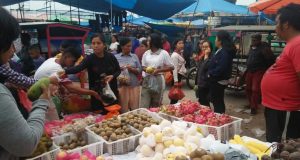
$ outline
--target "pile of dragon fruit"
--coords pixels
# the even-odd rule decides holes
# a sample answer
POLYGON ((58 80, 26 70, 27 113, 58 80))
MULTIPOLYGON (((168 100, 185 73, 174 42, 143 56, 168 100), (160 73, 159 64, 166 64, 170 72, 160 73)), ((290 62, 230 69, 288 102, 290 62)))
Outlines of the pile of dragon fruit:
POLYGON ((205 106, 201 106, 198 102, 188 101, 184 101, 178 105, 166 105, 161 107, 161 112, 163 112, 169 115, 175 116, 181 118, 185 121, 201 124, 204 124, 212 126, 221 126, 228 123, 232 122, 234 120, 229 115, 223 114, 219 114, 215 113, 209 108, 205 106))

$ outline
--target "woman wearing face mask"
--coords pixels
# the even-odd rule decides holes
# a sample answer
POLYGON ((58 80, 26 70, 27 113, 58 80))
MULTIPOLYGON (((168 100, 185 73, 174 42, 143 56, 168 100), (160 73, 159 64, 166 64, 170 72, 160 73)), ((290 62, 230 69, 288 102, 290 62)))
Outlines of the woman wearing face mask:
MULTIPOLYGON (((48 88, 43 87, 43 93, 38 100, 34 101, 32 105, 32 109, 27 120, 25 120, 18 109, 16 101, 13 97, 11 93, 4 84, 7 77, 3 77, 1 74, 0 79, 0 145, 0 160, 10 160, 19 159, 18 157, 30 156, 35 149, 42 135, 44 130, 45 114, 49 106, 49 101, 48 88)), ((0 66, 7 64, 10 59, 13 55, 15 51, 14 47, 12 43, 19 35, 19 26, 17 20, 13 17, 4 9, 0 6, 0 62, 0 66)))
MULTIPOLYGON (((109 83, 110 86, 112 90, 116 96, 118 95, 118 91, 117 78, 120 74, 121 72, 118 61, 116 59, 114 55, 107 52, 106 53, 105 46, 105 40, 103 35, 99 34, 96 34, 91 37, 92 45, 91 45, 94 52, 94 53, 86 57, 79 65, 69 69, 66 69, 65 72, 67 74, 75 74, 85 69, 89 70, 88 71, 89 81, 89 88, 101 94, 102 90, 105 86, 105 83, 109 83), (104 74, 105 75, 104 79, 101 78, 104 74), (104 85, 103 83, 103 79, 104 81, 104 85)), ((104 108, 104 104, 100 101, 97 99, 93 97, 91 97, 91 104, 92 110, 97 111, 99 111, 104 114, 107 112, 104 108)))
POLYGON ((203 41, 201 51, 202 49, 203 55, 201 59, 199 59, 199 61, 197 71, 196 80, 195 80, 197 87, 198 85, 198 91, 197 89, 199 99, 198 100, 201 105, 210 106, 208 97, 209 93, 209 85, 207 75, 209 64, 211 60, 212 56, 212 46, 210 42, 208 41, 203 41))
MULTIPOLYGON (((178 39, 176 40, 175 40, 172 47, 173 47, 173 52, 171 56, 172 62, 174 66, 173 75, 174 85, 178 85, 178 83, 180 83, 183 77, 186 73, 185 63, 186 63, 185 59, 183 57, 182 52, 184 47, 184 43, 182 39, 178 39)), ((178 100, 172 99, 171 100, 170 104, 174 104, 178 102, 178 100)))
POLYGON ((120 76, 118 77, 119 83, 119 102, 122 107, 122 113, 124 113, 130 110, 138 109, 139 105, 140 93, 140 88, 138 79, 138 75, 140 74, 142 70, 138 57, 134 54, 131 53, 132 43, 131 45, 131 40, 128 38, 124 38, 120 40, 119 50, 119 54, 115 55, 118 61, 122 71, 120 76))
POLYGON ((225 113, 225 109, 224 94, 225 89, 228 84, 228 80, 231 76, 232 68, 232 62, 235 55, 236 51, 235 45, 233 44, 232 39, 230 35, 227 31, 219 31, 216 36, 215 45, 218 49, 212 58, 208 68, 208 75, 207 75, 209 82, 210 97, 214 107, 214 111, 218 113, 225 113))

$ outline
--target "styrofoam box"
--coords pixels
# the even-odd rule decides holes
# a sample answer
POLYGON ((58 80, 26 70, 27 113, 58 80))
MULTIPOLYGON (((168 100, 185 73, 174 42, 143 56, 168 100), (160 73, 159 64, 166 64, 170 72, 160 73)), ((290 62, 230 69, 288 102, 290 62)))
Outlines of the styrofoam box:
POLYGON ((231 117, 233 120, 232 122, 225 124, 221 126, 212 126, 204 124, 200 124, 189 122, 188 123, 192 125, 195 125, 201 128, 201 131, 204 136, 206 136, 210 134, 214 135, 215 139, 223 141, 227 141, 231 139, 235 134, 240 134, 241 132, 241 127, 242 119, 240 118, 231 116, 231 117))
POLYGON ((86 130, 95 136, 102 141, 104 141, 103 153, 108 153, 111 155, 115 155, 126 154, 135 150, 139 143, 139 138, 141 137, 142 133, 130 126, 131 131, 132 129, 133 136, 123 139, 118 140, 113 142, 109 142, 105 140, 90 129, 95 126, 94 125, 87 127, 86 126, 86 130))
MULTIPOLYGON (((83 138, 87 141, 88 145, 81 147, 76 148, 72 150, 69 150, 66 152, 71 153, 79 153, 80 155, 84 153, 87 150, 93 154, 93 155, 98 156, 99 156, 103 154, 103 141, 95 136, 96 135, 89 133, 91 132, 86 131, 81 134, 83 134, 83 138)), ((54 140, 55 145, 59 146, 60 143, 64 142, 64 143, 66 142, 73 137, 76 136, 74 133, 67 133, 69 134, 60 135, 62 136, 53 137, 53 142, 54 140)))
POLYGON ((25 160, 55 160, 55 158, 59 151, 59 147, 57 146, 53 143, 52 148, 51 146, 51 151, 47 152, 35 157, 27 159, 25 160))
POLYGON ((159 112, 158 115, 164 119, 165 119, 172 122, 175 121, 180 121, 183 119, 175 116, 172 116, 162 112, 159 112))

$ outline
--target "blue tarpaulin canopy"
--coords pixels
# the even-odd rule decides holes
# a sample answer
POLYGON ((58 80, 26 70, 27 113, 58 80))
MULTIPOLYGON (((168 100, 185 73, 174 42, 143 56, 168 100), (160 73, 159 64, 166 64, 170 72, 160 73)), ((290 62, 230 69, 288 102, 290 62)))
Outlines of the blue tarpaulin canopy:
POLYGON ((137 25, 144 25, 146 21, 147 22, 156 22, 154 23, 159 22, 174 22, 172 23, 179 22, 184 22, 180 19, 176 18, 172 18, 166 19, 163 21, 161 21, 153 19, 147 17, 143 17, 144 16, 136 18, 129 19, 131 18, 127 18, 129 23, 137 25))
POLYGON ((187 8, 182 11, 182 13, 188 14, 190 13, 194 13, 196 7, 196 13, 211 13, 212 11, 217 12, 227 13, 236 14, 241 14, 245 15, 252 14, 247 8, 248 7, 245 7, 233 4, 223 0, 197 0, 200 2, 196 2, 187 8))
MULTIPOLYGON (((195 2, 195 0, 54 0, 56 2, 63 3, 61 4, 69 5, 83 9, 98 12, 109 12, 110 10, 110 5, 111 1, 112 1, 112 5, 114 10, 126 10, 137 14, 143 16, 149 17, 155 19, 161 20, 166 19, 179 12, 183 9, 189 6, 195 2)), ((10 5, 26 1, 27 0, 0 0, 0 5, 10 5)))
POLYGON ((25 1, 27 0, 0 0, 0 6, 4 6, 9 5, 20 3, 25 1))

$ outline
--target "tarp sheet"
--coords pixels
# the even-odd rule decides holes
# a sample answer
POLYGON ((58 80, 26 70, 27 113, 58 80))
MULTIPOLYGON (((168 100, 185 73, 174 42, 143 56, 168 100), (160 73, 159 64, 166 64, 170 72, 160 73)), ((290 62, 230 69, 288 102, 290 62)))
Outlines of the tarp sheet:
POLYGON ((182 11, 181 12, 185 14, 195 13, 194 12, 196 7, 196 13, 211 13, 212 11, 217 12, 227 13, 236 14, 241 14, 245 15, 252 14, 247 8, 248 7, 245 7, 233 4, 223 0, 198 0, 199 2, 196 2, 182 11), (198 3, 198 5, 196 4, 198 3))
MULTIPOLYGON (((195 0, 53 0, 56 2, 63 3, 61 4, 69 5, 83 9, 98 12, 108 12, 110 11, 111 1, 114 10, 126 10, 135 13, 139 15, 144 16, 155 19, 161 20, 166 19, 179 12, 185 8, 189 6, 195 2, 195 0)), ((4 5, 11 5, 16 3, 20 3, 26 0, 0 0, 0 4, 3 6, 4 5)))

